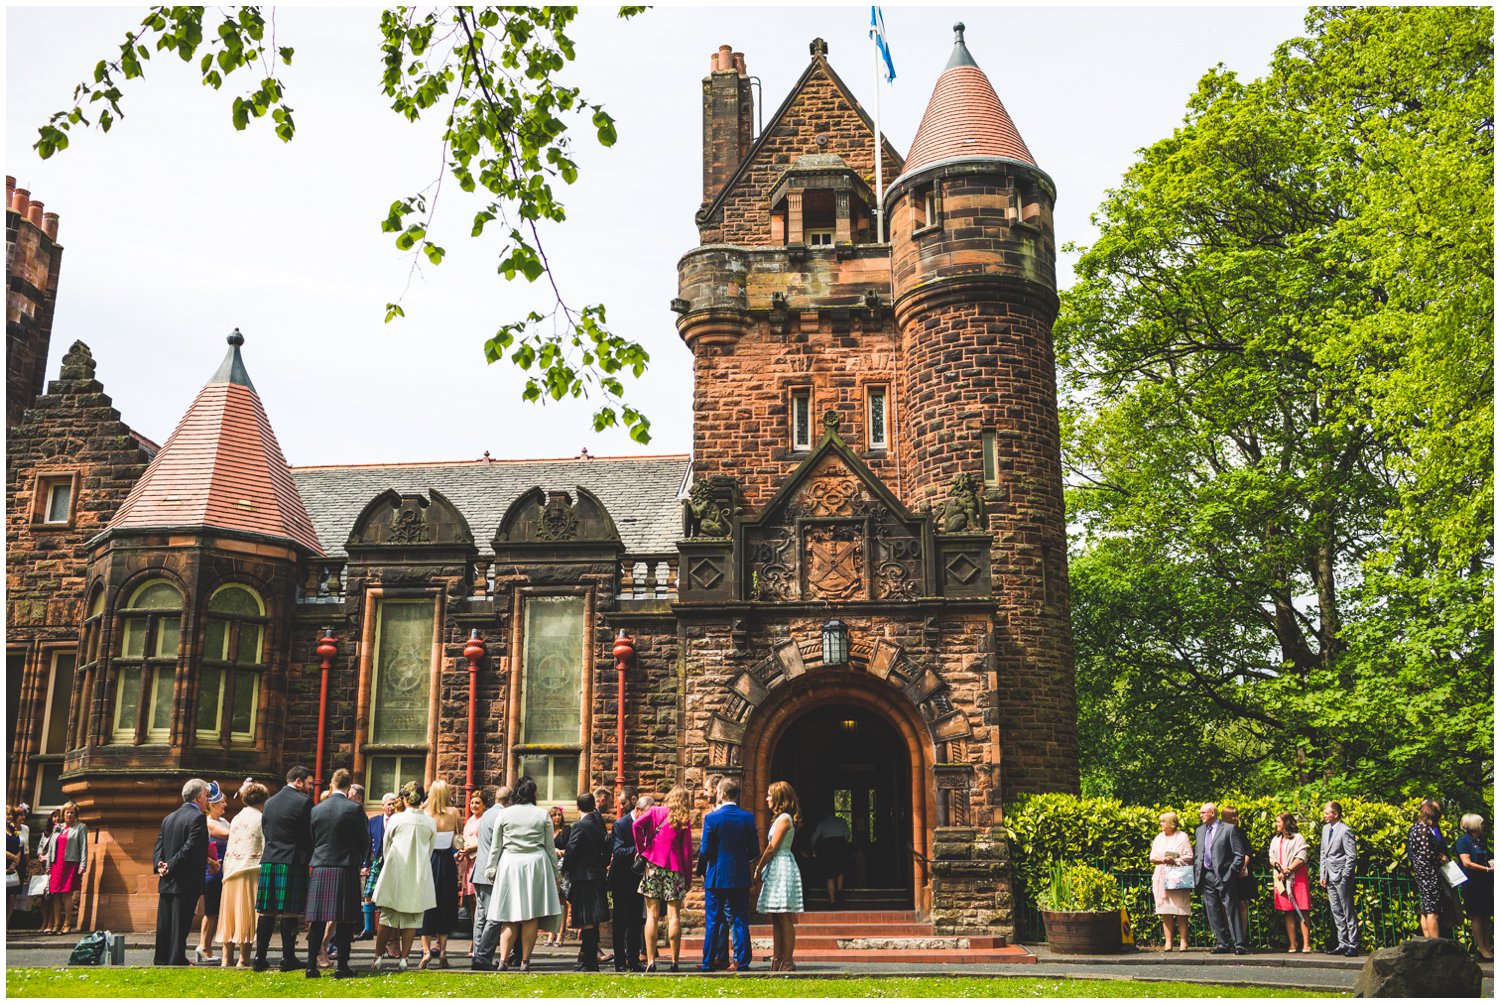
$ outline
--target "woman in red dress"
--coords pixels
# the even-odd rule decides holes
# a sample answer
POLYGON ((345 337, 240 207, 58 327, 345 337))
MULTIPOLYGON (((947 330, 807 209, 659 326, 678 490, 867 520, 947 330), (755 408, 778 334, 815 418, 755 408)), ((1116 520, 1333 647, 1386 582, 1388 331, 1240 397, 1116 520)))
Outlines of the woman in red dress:
POLYGON ((63 805, 63 821, 51 837, 48 855, 50 864, 49 889, 51 916, 51 927, 61 933, 72 933, 81 887, 81 880, 87 866, 87 828, 78 821, 78 807, 71 801, 63 805))
POLYGON ((1276 818, 1276 833, 1269 847, 1269 859, 1275 873, 1273 905, 1276 910, 1283 913, 1289 945, 1288 952, 1297 952, 1296 932, 1299 919, 1303 953, 1310 952, 1309 930, 1310 888, 1308 869, 1308 848, 1306 840, 1299 832, 1295 817, 1290 813, 1283 813, 1276 818))

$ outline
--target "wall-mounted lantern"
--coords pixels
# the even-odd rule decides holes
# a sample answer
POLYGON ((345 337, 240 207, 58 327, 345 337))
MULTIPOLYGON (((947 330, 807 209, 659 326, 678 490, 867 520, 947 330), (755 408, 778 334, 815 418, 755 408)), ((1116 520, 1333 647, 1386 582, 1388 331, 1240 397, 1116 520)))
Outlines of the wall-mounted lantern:
POLYGON ((825 623, 822 628, 822 653, 824 666, 840 666, 848 664, 849 636, 847 625, 835 618, 825 623))

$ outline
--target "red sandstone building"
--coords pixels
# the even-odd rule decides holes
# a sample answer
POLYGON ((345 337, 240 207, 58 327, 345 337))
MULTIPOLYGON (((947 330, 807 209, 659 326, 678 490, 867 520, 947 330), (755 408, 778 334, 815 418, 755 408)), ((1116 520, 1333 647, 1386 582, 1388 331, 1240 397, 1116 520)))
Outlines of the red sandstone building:
POLYGON ((149 928, 156 908, 149 856, 158 825, 186 777, 277 779, 289 764, 352 769, 374 799, 411 777, 482 787, 528 772, 552 803, 599 784, 659 792, 733 773, 755 794, 776 778, 794 782, 809 818, 838 811, 853 827, 855 901, 915 911, 939 933, 1009 934, 1013 926, 1001 806, 1017 793, 1078 788, 1078 759, 1051 323, 1056 312, 1052 188, 960 37, 906 157, 885 144, 887 243, 877 241, 873 126, 814 41, 808 68, 758 137, 743 56, 722 48, 703 82, 704 182, 699 245, 681 258, 677 329, 695 357, 692 456, 288 468, 249 375, 238 337, 169 440, 159 448, 130 430, 103 391, 87 346, 75 342, 46 393, 39 393, 60 263, 57 218, 8 184, 8 706, 10 799, 41 809, 72 797, 98 843, 86 893, 91 925, 149 928))

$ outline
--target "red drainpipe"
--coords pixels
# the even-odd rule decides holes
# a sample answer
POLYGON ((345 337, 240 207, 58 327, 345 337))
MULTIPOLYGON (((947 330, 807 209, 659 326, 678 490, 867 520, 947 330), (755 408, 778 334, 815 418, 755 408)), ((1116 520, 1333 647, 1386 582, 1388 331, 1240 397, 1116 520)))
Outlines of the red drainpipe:
POLYGON ((319 800, 324 789, 324 780, 323 776, 326 744, 326 728, 328 708, 331 661, 338 653, 337 640, 331 635, 331 629, 325 627, 321 638, 315 648, 315 653, 321 658, 321 677, 314 779, 314 802, 319 800))
POLYGON ((463 653, 468 663, 469 676, 466 786, 465 797, 465 813, 475 787, 475 765, 476 723, 478 711, 478 663, 483 659, 486 650, 478 629, 472 629, 471 634, 463 653))
MULTIPOLYGON (((625 783, 624 761, 625 753, 626 719, 626 672, 628 664, 636 655, 633 641, 622 628, 613 649, 618 679, 617 700, 617 745, 615 791, 617 804, 622 796, 625 783)), ((622 805, 620 812, 625 811, 622 805)))

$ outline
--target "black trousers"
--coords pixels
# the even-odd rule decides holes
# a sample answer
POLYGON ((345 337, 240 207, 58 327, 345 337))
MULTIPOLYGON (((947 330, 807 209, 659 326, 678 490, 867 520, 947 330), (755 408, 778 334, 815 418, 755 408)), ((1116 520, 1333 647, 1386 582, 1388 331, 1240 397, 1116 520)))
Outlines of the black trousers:
POLYGON ((160 894, 156 924, 154 964, 158 966, 188 966, 189 961, 186 955, 186 943, 190 934, 197 901, 201 893, 196 892, 189 894, 160 894))
POLYGON ((644 898, 636 891, 623 888, 611 889, 614 963, 616 969, 635 968, 642 964, 644 945, 644 898))
POLYGON ((1247 934, 1241 924, 1238 908, 1239 899, 1234 891, 1233 881, 1223 882, 1213 873, 1206 871, 1201 875, 1198 891, 1216 942, 1216 947, 1227 948, 1248 949, 1247 934))

